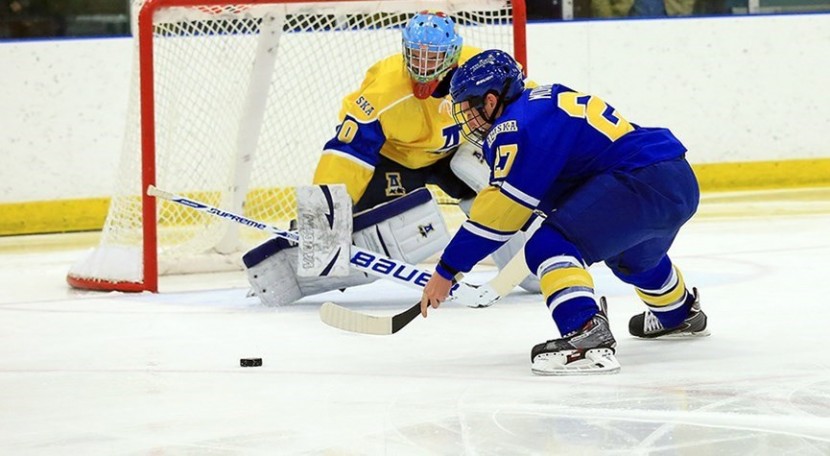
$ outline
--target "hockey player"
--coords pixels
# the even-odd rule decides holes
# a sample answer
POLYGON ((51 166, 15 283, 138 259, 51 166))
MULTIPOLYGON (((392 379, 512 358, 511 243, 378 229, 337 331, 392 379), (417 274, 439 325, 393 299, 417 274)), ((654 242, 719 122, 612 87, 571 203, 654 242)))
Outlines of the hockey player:
MULTIPOLYGON (((481 50, 463 44, 451 18, 440 12, 422 12, 414 15, 402 31, 402 52, 380 60, 369 69, 359 89, 344 98, 340 114, 340 122, 335 137, 326 143, 314 175, 314 184, 344 183, 355 204, 355 213, 369 209, 431 183, 436 184, 452 197, 460 199, 472 199, 476 192, 453 172, 451 162, 461 142, 459 127, 454 123, 446 97, 449 90, 449 72, 481 50)), ((487 168, 483 163, 473 173, 487 168)))
MULTIPOLYGON (((354 203, 354 212, 361 215, 355 221, 355 244, 414 264, 441 250, 449 239, 436 204, 423 200, 429 193, 415 191, 433 183, 449 195, 462 201, 461 208, 468 207, 476 193, 488 184, 489 170, 479 150, 462 141, 459 128, 453 120, 448 99, 449 76, 458 66, 481 50, 463 44, 452 19, 442 12, 424 12, 415 14, 402 31, 402 52, 380 60, 369 69, 359 89, 344 98, 335 135, 325 146, 313 178, 313 184, 344 184, 354 203), (390 225, 393 216, 399 217, 403 216, 411 227, 432 226, 428 233, 417 230, 406 232, 390 225)), ((369 282, 362 274, 354 274, 345 280, 323 279, 297 279, 290 269, 296 264, 296 251, 282 241, 271 240, 247 253, 244 259, 254 291, 267 304, 287 304, 307 295, 369 282)), ((524 238, 520 235, 493 256, 500 267, 507 263, 524 244, 524 238)), ((531 276, 521 284, 535 293, 539 291, 538 281, 531 276)))
POLYGON ((528 268, 539 277, 546 304, 562 337, 536 345, 531 352, 532 372, 544 375, 619 371, 614 340, 605 315, 597 303, 588 265, 602 261, 623 281, 632 285, 649 310, 630 319, 629 333, 640 338, 708 335, 706 316, 701 310, 696 290, 690 292, 677 268, 666 255, 681 226, 694 215, 699 201, 698 183, 685 157, 686 149, 667 128, 643 128, 628 121, 601 99, 555 83, 526 90, 520 68, 510 55, 493 49, 474 56, 453 74, 450 92, 454 101, 453 114, 467 140, 481 145, 492 172, 490 185, 476 196, 469 218, 445 249, 433 275, 424 290, 420 307, 425 318, 429 305, 436 309, 447 296, 453 277, 467 271, 522 226, 536 209, 548 215, 540 228, 529 238, 525 251, 528 268))

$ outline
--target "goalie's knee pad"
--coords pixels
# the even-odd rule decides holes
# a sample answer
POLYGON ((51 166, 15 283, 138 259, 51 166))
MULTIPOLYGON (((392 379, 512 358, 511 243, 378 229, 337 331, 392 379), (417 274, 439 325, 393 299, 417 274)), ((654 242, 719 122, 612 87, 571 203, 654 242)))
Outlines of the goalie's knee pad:
POLYGON ((421 188, 401 197, 357 214, 354 219, 354 231, 353 240, 356 245, 371 251, 383 254, 391 258, 414 264, 419 263, 442 250, 449 243, 450 237, 443 218, 436 202, 427 188, 421 188))
POLYGON ((450 168, 456 176, 477 193, 481 192, 483 189, 489 185, 490 175, 490 170, 480 149, 468 142, 461 144, 454 154, 450 162, 450 168))
POLYGON ((298 277, 297 272, 297 265, 299 253, 299 248, 288 241, 280 238, 272 238, 246 253, 243 258, 249 282, 255 295, 265 304, 271 306, 280 306, 290 304, 304 297, 329 291, 370 283, 377 279, 353 269, 347 277, 298 277))

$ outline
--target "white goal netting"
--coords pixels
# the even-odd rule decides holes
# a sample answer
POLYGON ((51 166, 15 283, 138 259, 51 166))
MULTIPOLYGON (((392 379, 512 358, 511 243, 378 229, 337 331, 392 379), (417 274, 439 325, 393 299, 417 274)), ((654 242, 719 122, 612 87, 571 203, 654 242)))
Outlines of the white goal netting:
POLYGON ((294 214, 293 186, 309 184, 324 143, 333 136, 342 98, 358 87, 368 67, 381 58, 401 51, 401 28, 417 10, 442 10, 454 18, 466 43, 483 48, 499 48, 512 53, 525 43, 515 38, 513 2, 503 0, 419 1, 325 1, 301 3, 254 0, 246 4, 222 4, 215 0, 135 0, 133 7, 133 30, 151 31, 152 57, 135 41, 135 61, 127 128, 112 201, 99 246, 73 266, 67 278, 70 284, 79 288, 155 291, 158 275, 240 268, 240 254, 265 238, 263 234, 166 201, 156 201, 155 222, 143 210, 149 204, 142 196, 146 183, 253 218, 284 227, 294 214), (150 69, 155 83, 140 85, 139 63, 150 69), (142 122, 141 103, 154 105, 154 120, 142 122), (139 28, 139 18, 153 22, 151 27, 139 28))

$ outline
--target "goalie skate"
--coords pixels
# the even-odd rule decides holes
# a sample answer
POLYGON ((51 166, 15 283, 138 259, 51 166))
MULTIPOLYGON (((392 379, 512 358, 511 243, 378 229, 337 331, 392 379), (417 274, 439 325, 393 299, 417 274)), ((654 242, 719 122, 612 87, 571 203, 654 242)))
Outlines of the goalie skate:
POLYGON ((621 368, 615 356, 616 342, 609 328, 607 318, 604 313, 600 312, 593 317, 580 329, 567 335, 560 339, 551 340, 534 346, 531 353, 532 365, 532 373, 539 375, 565 375, 606 374, 617 373, 621 368))
POLYGON ((662 338, 666 339, 673 338, 687 338, 708 336, 710 333, 707 327, 707 317, 701 309, 700 304, 699 294, 696 288, 693 288, 691 297, 693 301, 690 307, 688 315, 681 325, 673 328, 664 328, 655 315, 649 311, 633 316, 629 322, 629 331, 631 335, 642 338, 662 338))

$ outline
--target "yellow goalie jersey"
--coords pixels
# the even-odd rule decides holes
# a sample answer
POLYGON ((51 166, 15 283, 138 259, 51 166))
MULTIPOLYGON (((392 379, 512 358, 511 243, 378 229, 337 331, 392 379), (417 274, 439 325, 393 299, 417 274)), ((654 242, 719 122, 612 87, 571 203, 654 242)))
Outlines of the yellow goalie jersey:
MULTIPOLYGON (((461 142, 460 129, 453 121, 449 96, 442 98, 429 97, 422 100, 415 97, 412 90, 412 83, 404 63, 402 54, 396 54, 378 62, 369 69, 359 90, 348 95, 343 101, 336 136, 326 143, 314 176, 314 184, 344 183, 354 203, 361 198, 374 172, 374 168, 381 155, 409 169, 419 169, 433 164, 454 150, 461 142)), ((477 48, 462 46, 459 65, 481 51, 477 48)))

